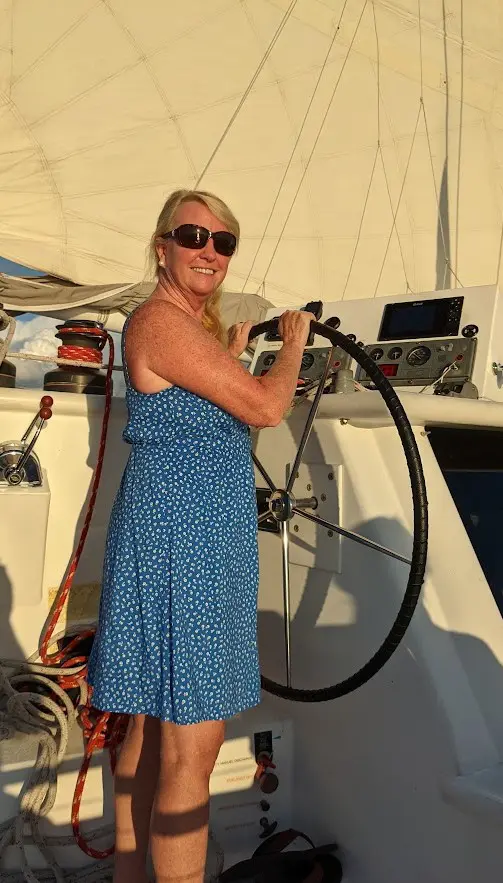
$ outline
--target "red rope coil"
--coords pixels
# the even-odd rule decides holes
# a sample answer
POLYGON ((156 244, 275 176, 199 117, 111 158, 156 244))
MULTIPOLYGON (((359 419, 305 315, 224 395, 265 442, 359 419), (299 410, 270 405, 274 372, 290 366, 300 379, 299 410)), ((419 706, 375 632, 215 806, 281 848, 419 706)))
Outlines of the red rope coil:
MULTIPOLYGON (((99 348, 98 350, 80 345, 64 344, 58 347, 58 358, 79 361, 88 362, 97 366, 102 366, 102 356, 101 351, 109 338, 108 333, 102 329, 98 328, 71 326, 67 326, 64 331, 65 335, 72 333, 82 336, 97 337, 99 348)), ((113 348, 113 342, 110 337, 111 344, 113 348)))
POLYGON ((69 345, 62 345, 58 347, 57 354, 59 359, 66 359, 74 361, 88 362, 93 365, 100 366, 102 365, 102 356, 100 350, 92 350, 81 346, 69 345))
MULTIPOLYGON (((102 361, 101 351, 107 341, 109 348, 106 382, 106 393, 98 456, 84 523, 77 546, 64 581, 58 594, 56 604, 41 641, 40 658, 44 664, 67 668, 83 665, 78 674, 57 676, 58 683, 65 689, 79 687, 87 675, 87 657, 83 655, 71 656, 82 642, 95 634, 95 630, 86 630, 72 639, 63 650, 49 653, 49 648, 56 628, 67 600, 85 544, 93 514, 101 477, 106 445, 112 395, 112 374, 114 362, 114 344, 110 334, 98 328, 69 327, 64 330, 84 335, 100 337, 100 350, 64 345, 58 348, 58 356, 101 365, 102 361)), ((72 827, 77 845, 87 855, 96 859, 105 859, 114 852, 114 845, 105 850, 96 850, 87 843, 80 832, 79 812, 88 769, 94 752, 103 748, 109 748, 111 765, 114 772, 117 748, 125 736, 128 716, 97 712, 91 706, 91 690, 85 707, 79 709, 79 719, 86 742, 84 758, 77 780, 72 805, 72 827)))

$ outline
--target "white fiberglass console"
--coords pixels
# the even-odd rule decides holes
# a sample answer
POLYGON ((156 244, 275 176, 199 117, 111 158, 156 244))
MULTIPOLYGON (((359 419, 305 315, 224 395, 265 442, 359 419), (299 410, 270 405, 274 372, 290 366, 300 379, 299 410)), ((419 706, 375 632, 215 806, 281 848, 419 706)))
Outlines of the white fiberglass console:
MULTIPOLYGON (((324 303, 320 323, 328 322, 361 346, 376 363, 392 385, 418 393, 425 389, 436 394, 503 401, 503 387, 500 363, 503 359, 503 298, 494 285, 406 296, 402 295, 324 303)), ((329 350, 328 340, 316 334, 305 349, 299 382, 306 384, 321 376, 329 350)), ((256 375, 263 375, 274 364, 281 342, 276 334, 270 332, 259 339, 250 370, 256 375)), ((354 368, 356 381, 366 388, 372 388, 370 377, 357 365, 351 366, 347 355, 336 349, 332 356, 333 367, 354 368)), ((267 320, 281 315, 281 308, 268 311, 267 320)))

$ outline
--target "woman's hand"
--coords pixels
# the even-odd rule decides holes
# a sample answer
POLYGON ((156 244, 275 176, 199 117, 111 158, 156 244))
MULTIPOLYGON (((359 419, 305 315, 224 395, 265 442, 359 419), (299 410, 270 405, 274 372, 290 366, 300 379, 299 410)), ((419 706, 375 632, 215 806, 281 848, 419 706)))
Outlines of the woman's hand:
POLYGON ((311 322, 316 321, 316 317, 312 313, 304 311, 285 311, 279 318, 279 332, 284 344, 296 343, 304 347, 309 337, 311 322))
POLYGON ((238 359, 248 346, 248 340, 250 331, 253 325, 252 320, 247 320, 247 321, 235 324, 228 329, 228 350, 231 356, 232 356, 238 359))

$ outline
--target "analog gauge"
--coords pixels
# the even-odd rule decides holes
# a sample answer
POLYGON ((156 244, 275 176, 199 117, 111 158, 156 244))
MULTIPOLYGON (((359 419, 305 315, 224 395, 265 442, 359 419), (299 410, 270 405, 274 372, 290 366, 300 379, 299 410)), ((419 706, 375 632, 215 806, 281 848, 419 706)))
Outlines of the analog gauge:
POLYGON ((409 352, 407 356, 407 363, 413 367, 418 367, 424 365, 429 359, 431 355, 431 351, 429 347, 425 346, 419 346, 414 348, 409 352))
POLYGON ((389 350, 387 355, 389 359, 394 360, 398 360, 401 356, 403 351, 401 347, 397 346, 393 347, 389 350))
POLYGON ((313 365, 314 361, 314 356, 309 352, 304 353, 301 364, 301 370, 307 370, 313 365))
POLYGON ((369 353, 370 357, 371 358, 375 361, 377 361, 381 359, 384 354, 384 352, 382 348, 376 347, 369 353))
POLYGON ((268 368, 276 361, 276 357, 273 353, 269 353, 263 357, 263 363, 264 367, 268 368))

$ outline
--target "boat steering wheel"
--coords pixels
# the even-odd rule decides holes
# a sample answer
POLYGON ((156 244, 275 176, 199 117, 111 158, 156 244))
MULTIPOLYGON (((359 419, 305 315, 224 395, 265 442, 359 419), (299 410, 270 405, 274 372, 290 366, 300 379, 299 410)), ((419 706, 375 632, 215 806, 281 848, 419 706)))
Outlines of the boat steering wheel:
MULTIPOLYGON (((428 518, 426 488, 419 452, 407 415, 394 389, 375 363, 363 349, 333 326, 339 324, 337 320, 331 320, 331 326, 312 321, 311 332, 327 338, 333 347, 339 347, 352 357, 365 371, 383 398, 394 422, 402 443, 410 477, 413 507, 413 543, 411 560, 355 533, 323 519, 307 510, 314 507, 311 500, 296 500, 292 492, 298 471, 323 392, 331 361, 329 357, 309 412, 286 487, 277 488, 256 456, 252 454, 255 465, 270 489, 267 511, 259 516, 259 522, 272 516, 278 522, 282 544, 284 620, 285 632, 286 684, 280 684, 262 675, 262 689, 279 697, 300 702, 319 702, 333 700, 358 689, 378 673, 395 651, 403 638, 411 620, 419 599, 425 572, 427 553, 428 518), (289 534, 287 525, 294 515, 301 516, 334 533, 339 534, 410 565, 409 577, 402 602, 395 620, 388 634, 375 654, 356 672, 337 684, 317 689, 298 689, 291 685, 290 632, 289 534)), ((261 334, 278 331, 278 319, 272 319, 252 327, 249 337, 250 342, 261 334)))

